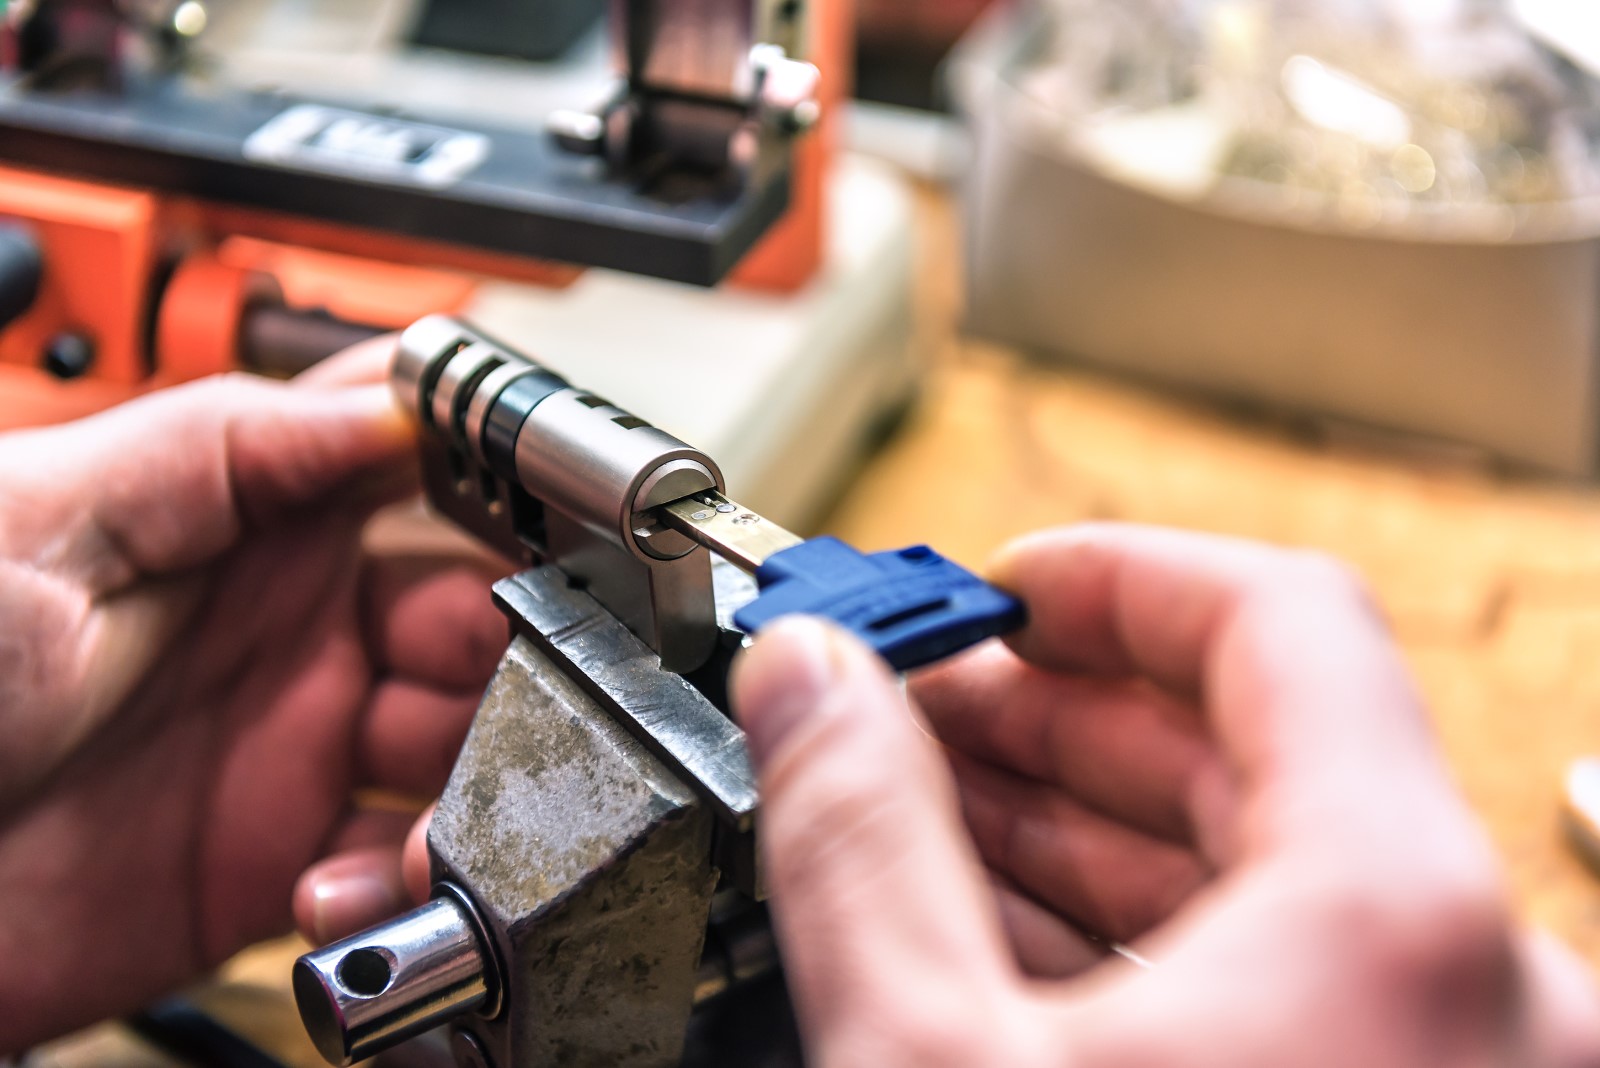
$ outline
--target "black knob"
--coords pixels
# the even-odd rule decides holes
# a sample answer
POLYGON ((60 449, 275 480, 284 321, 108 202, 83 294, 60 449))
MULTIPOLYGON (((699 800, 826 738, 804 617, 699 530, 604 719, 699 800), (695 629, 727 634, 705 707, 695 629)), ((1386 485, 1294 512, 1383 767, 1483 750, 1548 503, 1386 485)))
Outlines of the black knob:
POLYGON ((65 332, 55 336, 46 346, 43 356, 43 365, 50 373, 63 380, 78 378, 91 370, 95 356, 94 342, 84 334, 65 332))

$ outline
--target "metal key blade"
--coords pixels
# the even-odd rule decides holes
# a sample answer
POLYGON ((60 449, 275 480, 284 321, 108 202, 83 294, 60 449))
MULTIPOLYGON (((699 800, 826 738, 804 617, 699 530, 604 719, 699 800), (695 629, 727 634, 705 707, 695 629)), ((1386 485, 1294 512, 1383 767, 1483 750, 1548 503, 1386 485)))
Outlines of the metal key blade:
POLYGON ((654 514, 662 524, 686 536, 744 570, 754 572, 774 553, 802 544, 802 538, 715 492, 703 492, 657 508, 654 514))

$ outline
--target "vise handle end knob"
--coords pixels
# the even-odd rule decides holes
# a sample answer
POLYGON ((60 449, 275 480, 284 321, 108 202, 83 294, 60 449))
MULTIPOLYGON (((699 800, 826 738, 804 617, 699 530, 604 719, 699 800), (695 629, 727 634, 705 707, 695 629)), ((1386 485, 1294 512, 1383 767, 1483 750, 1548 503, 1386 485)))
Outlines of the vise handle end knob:
POLYGON ((462 902, 447 894, 396 919, 300 957, 293 968, 293 990, 303 1024, 319 1052, 331 1065, 348 1066, 489 1003, 493 975, 473 917, 462 902))

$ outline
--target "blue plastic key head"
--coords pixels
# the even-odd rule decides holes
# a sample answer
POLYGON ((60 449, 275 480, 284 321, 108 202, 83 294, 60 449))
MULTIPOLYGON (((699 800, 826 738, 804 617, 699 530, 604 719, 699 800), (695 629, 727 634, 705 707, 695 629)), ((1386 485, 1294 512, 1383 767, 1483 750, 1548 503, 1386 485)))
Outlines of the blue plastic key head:
POLYGON ((834 538, 818 538, 772 555, 755 573, 762 593, 734 615, 737 626, 752 634, 785 615, 804 614, 826 618, 855 633, 897 670, 903 671, 940 660, 986 639, 1019 628, 1027 619, 1023 603, 925 546, 866 555, 834 538))

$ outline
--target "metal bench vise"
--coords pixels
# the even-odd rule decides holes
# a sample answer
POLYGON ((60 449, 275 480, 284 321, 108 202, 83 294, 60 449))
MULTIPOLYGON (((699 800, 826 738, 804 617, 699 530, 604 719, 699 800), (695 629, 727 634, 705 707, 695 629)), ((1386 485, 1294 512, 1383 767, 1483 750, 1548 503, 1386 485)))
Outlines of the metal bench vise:
POLYGON ((477 715, 428 833, 435 899, 406 916, 305 956, 295 965, 294 989, 307 1029, 330 1063, 349 1064, 426 1030, 449 1023, 458 1062, 485 1068, 555 1065, 798 1064, 797 1045, 765 912, 753 824, 758 796, 742 733, 726 713, 722 681, 743 636, 718 622, 755 592, 740 572, 715 570, 707 550, 653 520, 652 510, 695 493, 722 490, 722 477, 713 459, 452 319, 430 316, 403 335, 393 377, 400 399, 421 421, 426 492, 434 507, 491 545, 533 566, 495 586, 494 597, 511 622, 512 641, 477 715))

